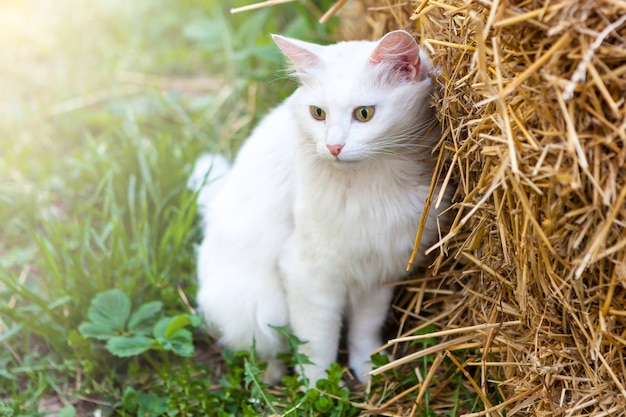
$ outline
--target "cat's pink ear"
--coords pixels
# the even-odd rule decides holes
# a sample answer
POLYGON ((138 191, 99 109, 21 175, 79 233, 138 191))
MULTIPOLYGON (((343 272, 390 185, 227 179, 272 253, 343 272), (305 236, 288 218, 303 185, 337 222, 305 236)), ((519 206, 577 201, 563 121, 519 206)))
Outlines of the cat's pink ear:
POLYGON ((320 61, 314 50, 320 46, 317 45, 273 34, 272 39, 280 49, 285 57, 291 62, 295 70, 296 74, 300 77, 319 65, 320 61))
POLYGON ((420 74, 420 61, 419 48, 414 38, 407 32, 399 30, 390 32, 380 39, 376 48, 370 57, 370 61, 375 64, 386 64, 401 75, 410 80, 417 78, 420 74))

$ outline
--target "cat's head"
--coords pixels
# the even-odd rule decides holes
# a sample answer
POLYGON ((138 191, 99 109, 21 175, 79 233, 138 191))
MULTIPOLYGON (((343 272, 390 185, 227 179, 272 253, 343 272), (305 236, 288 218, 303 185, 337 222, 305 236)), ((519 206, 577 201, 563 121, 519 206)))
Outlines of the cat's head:
POLYGON ((421 52, 413 37, 405 31, 393 31, 376 42, 362 41, 341 42, 333 45, 322 46, 274 35, 274 41, 292 64, 293 70, 301 85, 291 99, 294 114, 302 129, 310 148, 318 157, 336 162, 340 165, 348 165, 382 157, 401 157, 405 154, 429 153, 432 146, 432 133, 427 139, 422 138, 429 130, 433 117, 430 101, 431 81, 429 76, 432 68, 427 55, 421 52))

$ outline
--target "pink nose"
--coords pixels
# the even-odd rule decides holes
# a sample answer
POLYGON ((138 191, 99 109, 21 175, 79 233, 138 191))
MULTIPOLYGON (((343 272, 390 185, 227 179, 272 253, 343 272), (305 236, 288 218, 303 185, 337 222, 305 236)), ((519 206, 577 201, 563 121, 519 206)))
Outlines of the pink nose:
POLYGON ((335 156, 335 157, 339 155, 344 145, 339 144, 333 145, 331 145, 327 144, 327 147, 332 155, 335 156))

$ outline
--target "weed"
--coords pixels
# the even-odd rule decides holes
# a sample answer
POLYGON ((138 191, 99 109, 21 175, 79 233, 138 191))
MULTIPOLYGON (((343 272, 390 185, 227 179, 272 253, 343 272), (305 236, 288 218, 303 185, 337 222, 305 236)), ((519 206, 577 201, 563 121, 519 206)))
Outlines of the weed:
POLYGON ((80 333, 84 336, 106 341, 106 348, 113 355, 122 358, 141 354, 149 350, 170 351, 185 357, 191 357, 193 353, 192 333, 184 327, 190 326, 196 327, 200 324, 201 320, 198 316, 186 314, 180 314, 173 317, 163 317, 156 321, 157 316, 162 312, 163 304, 159 301, 148 302, 141 305, 131 314, 131 302, 127 295, 118 289, 111 289, 97 295, 92 301, 88 311, 89 322, 82 323, 79 327, 80 333))

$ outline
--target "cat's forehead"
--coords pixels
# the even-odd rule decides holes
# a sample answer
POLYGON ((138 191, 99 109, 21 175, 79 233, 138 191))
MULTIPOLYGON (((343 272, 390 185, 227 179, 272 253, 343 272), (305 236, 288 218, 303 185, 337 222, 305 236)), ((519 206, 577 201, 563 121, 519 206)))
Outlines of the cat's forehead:
POLYGON ((371 72, 373 68, 370 58, 376 46, 376 42, 362 41, 349 41, 327 46, 323 48, 319 57, 322 63, 321 68, 321 79, 317 81, 322 83, 322 88, 326 90, 330 93, 338 92, 360 95, 368 90, 368 81, 371 77, 371 72))
POLYGON ((344 56, 348 57, 365 56, 369 56, 375 48, 377 43, 372 41, 366 41, 344 41, 329 45, 323 47, 324 54, 328 57, 337 57, 344 56))
POLYGON ((371 55, 375 49, 376 43, 368 41, 346 41, 331 45, 326 46, 321 49, 322 53, 318 55, 324 66, 329 67, 345 67, 349 70, 351 65, 364 65, 368 63, 371 55))

